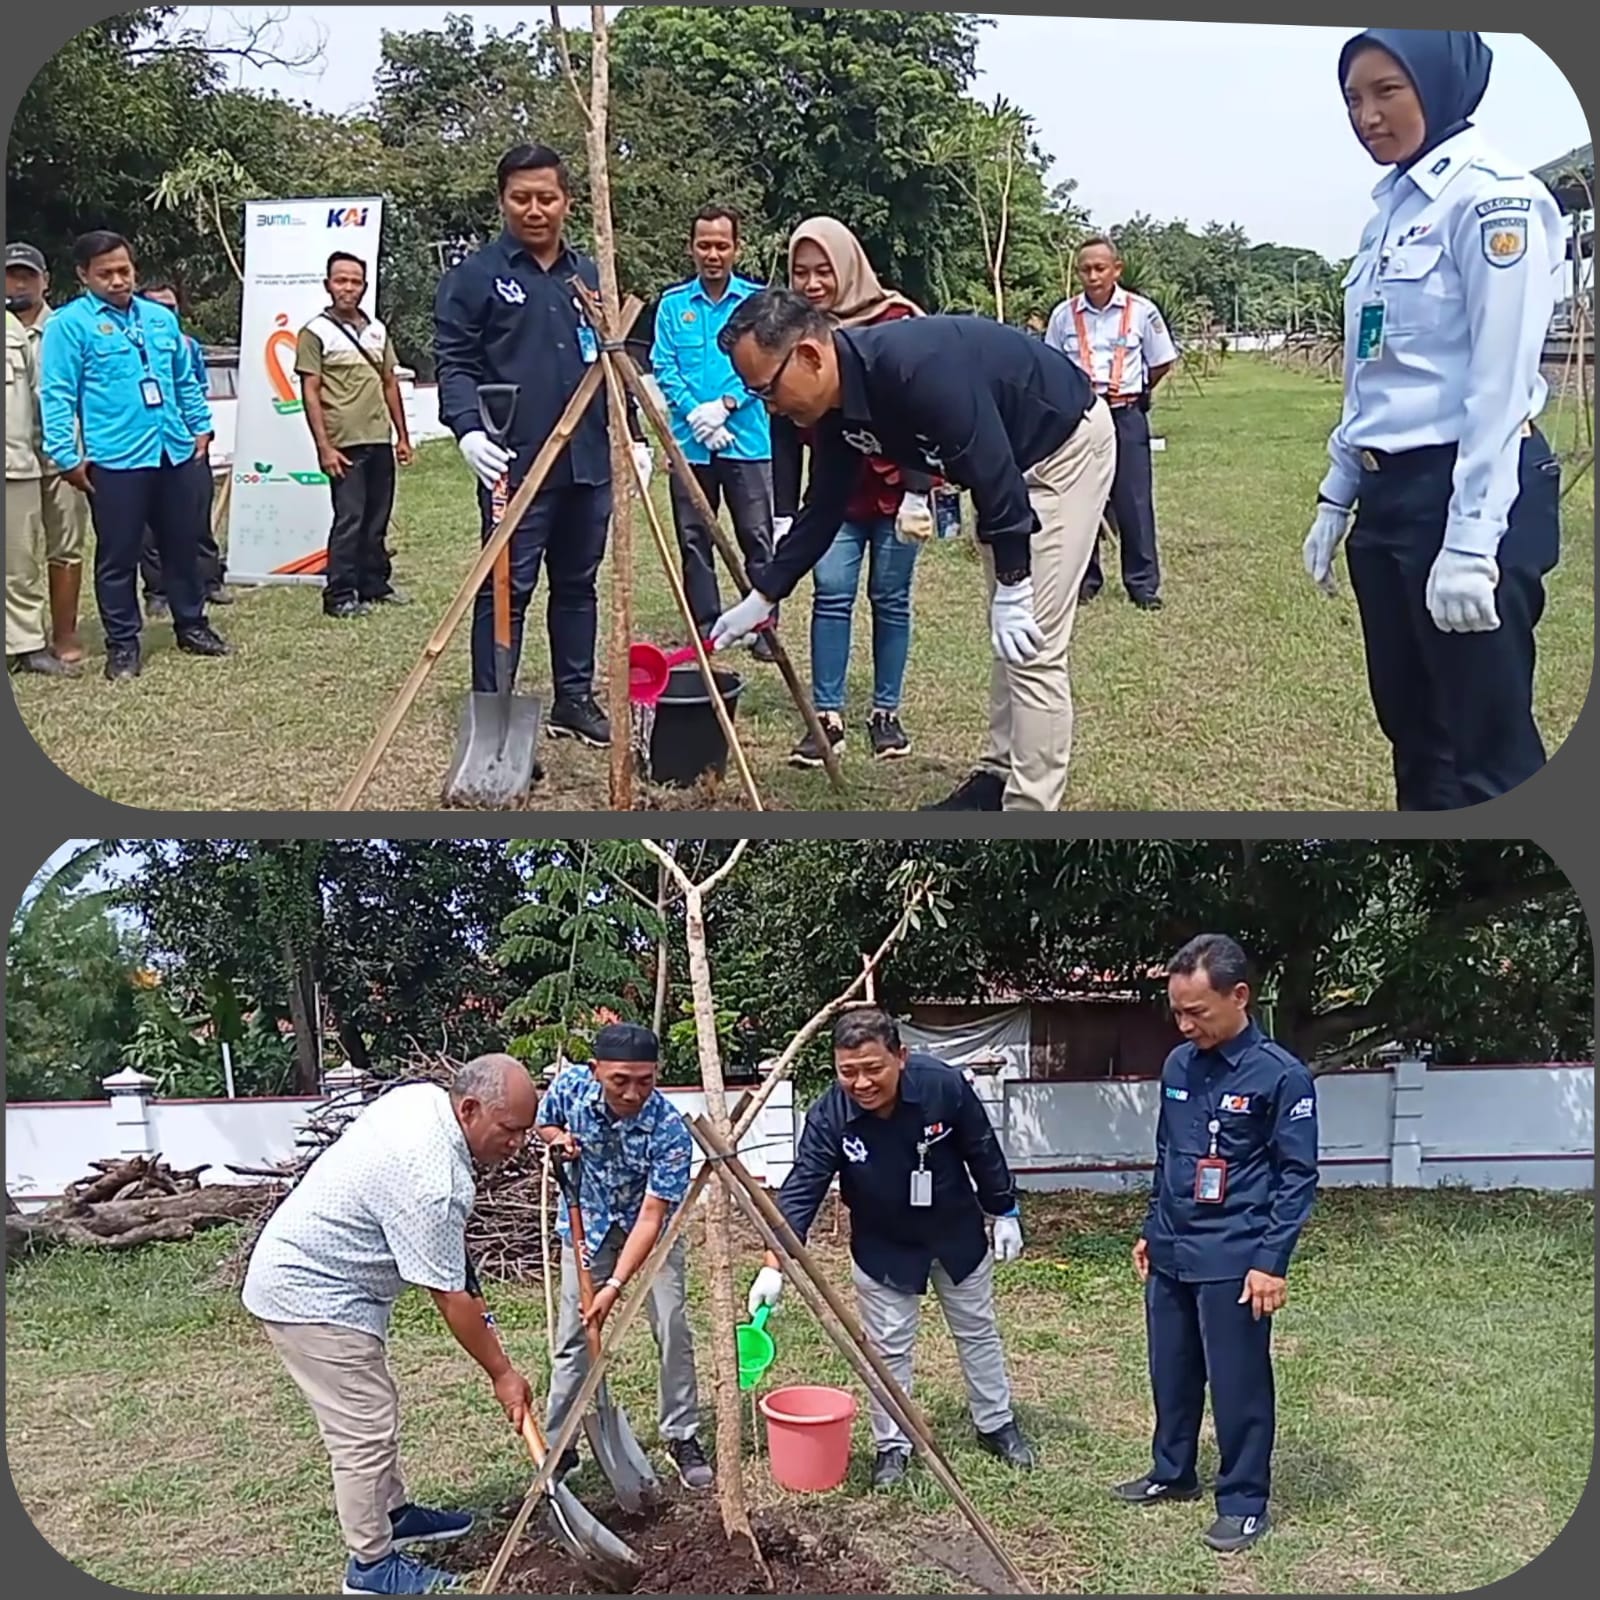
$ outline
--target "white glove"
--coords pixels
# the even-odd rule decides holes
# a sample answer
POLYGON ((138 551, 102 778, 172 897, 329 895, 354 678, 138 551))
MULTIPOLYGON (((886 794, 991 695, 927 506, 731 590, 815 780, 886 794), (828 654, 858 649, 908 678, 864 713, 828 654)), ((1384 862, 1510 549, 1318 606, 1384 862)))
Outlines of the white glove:
POLYGON ((774 519, 773 530, 774 547, 781 543, 788 534, 792 526, 794 518, 790 517, 778 517, 774 519))
POLYGON ((928 496, 919 494, 907 494, 903 497, 895 522, 895 536, 901 543, 920 543, 930 538, 934 531, 934 520, 928 496))
POLYGON ((732 432, 725 426, 720 426, 703 441, 707 449, 713 453, 719 453, 732 447, 734 440, 732 432))
POLYGON ((768 599, 753 589, 750 594, 721 615, 713 626, 710 638, 712 652, 725 650, 744 642, 760 625, 768 620, 776 609, 776 603, 768 599))
POLYGON ((1035 658, 1043 648, 1043 635, 1034 617, 1032 577, 1013 586, 997 586, 991 606, 991 641, 995 656, 1009 665, 1021 665, 1035 658))
POLYGON ((633 459, 638 470, 642 492, 647 495, 653 474, 653 457, 648 444, 642 441, 634 441, 631 445, 633 459))
POLYGON ((1334 558, 1349 530, 1351 514, 1348 509, 1320 503, 1316 517, 1303 545, 1303 558, 1308 575, 1330 598, 1336 594, 1337 588, 1332 569, 1334 558))
POLYGON ((747 1304, 748 1314, 752 1320, 762 1306, 776 1307, 781 1296, 783 1285, 783 1275, 778 1269, 763 1266, 757 1275, 749 1292, 747 1304))
POLYGON ((701 404, 689 412, 686 419, 690 430, 697 442, 704 444, 717 432, 725 428, 728 413, 726 407, 719 399, 701 404))
POLYGON ((993 1247, 995 1259, 1002 1263, 1013 1261, 1020 1257, 1023 1249, 1023 1238, 1019 1219, 1015 1217, 999 1217, 994 1220, 993 1247))
POLYGON ((513 460, 512 454, 488 438, 487 434, 481 431, 473 431, 461 438, 457 444, 461 454, 475 475, 485 488, 491 491, 507 472, 513 460))
POLYGON ((1441 631, 1459 633, 1494 632, 1500 625, 1495 599, 1499 574, 1497 562, 1491 557, 1465 554, 1444 549, 1435 560, 1426 583, 1425 601, 1434 623, 1441 631))

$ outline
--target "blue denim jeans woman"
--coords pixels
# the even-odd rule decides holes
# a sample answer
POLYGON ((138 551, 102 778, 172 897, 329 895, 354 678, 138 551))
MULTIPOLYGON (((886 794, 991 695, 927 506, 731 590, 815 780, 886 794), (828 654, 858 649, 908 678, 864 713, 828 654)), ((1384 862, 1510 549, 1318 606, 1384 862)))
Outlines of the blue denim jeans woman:
POLYGON ((920 545, 896 538, 894 518, 883 517, 867 521, 846 521, 813 573, 814 592, 811 625, 811 655, 814 704, 819 712, 844 714, 854 610, 864 566, 867 572, 867 594, 870 607, 873 673, 872 716, 899 714, 911 638, 911 588, 920 545))

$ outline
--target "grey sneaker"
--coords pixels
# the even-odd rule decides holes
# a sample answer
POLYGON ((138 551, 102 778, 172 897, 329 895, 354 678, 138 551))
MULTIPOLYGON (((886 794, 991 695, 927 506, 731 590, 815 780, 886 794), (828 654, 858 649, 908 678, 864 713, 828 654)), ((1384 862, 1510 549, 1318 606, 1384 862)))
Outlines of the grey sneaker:
POLYGON ((666 1450, 673 1463, 680 1481, 688 1489, 702 1491, 710 1488, 714 1482, 714 1474, 696 1438, 690 1437, 685 1439, 666 1441, 666 1450))

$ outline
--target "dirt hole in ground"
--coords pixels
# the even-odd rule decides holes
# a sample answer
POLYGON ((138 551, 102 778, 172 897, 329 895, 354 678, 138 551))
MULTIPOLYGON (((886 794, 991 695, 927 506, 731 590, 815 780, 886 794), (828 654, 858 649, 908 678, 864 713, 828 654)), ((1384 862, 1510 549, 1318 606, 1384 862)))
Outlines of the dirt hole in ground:
MULTIPOLYGON (((638 1554, 644 1571, 633 1591, 637 1595, 728 1594, 892 1594, 893 1586, 882 1566, 844 1534, 801 1516, 767 1510, 752 1512, 751 1521, 774 1581, 770 1589, 749 1557, 726 1540, 716 1500, 677 1499, 648 1514, 627 1514, 612 1506, 590 1508, 638 1554)), ((591 1577, 566 1550, 551 1541, 542 1514, 536 1514, 497 1592, 559 1595, 596 1593, 591 1577)), ((504 1523, 473 1540, 466 1557, 486 1571, 504 1536, 504 1523)))

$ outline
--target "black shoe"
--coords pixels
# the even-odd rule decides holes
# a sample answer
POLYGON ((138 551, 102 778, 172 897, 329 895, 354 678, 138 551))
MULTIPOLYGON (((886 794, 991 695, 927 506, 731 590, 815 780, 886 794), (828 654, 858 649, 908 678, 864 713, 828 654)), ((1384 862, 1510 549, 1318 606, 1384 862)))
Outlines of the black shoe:
POLYGON ((142 669, 141 652, 138 643, 108 646, 104 674, 107 680, 113 682, 138 678, 142 669))
POLYGON ((65 662, 45 648, 8 657, 9 670, 16 674, 67 677, 77 677, 81 669, 78 665, 65 662))
POLYGON ((868 725, 868 737, 873 758, 877 760, 899 759, 910 754, 912 748, 911 741, 902 726, 897 712, 876 711, 871 714, 868 725))
POLYGON ((1237 1553, 1248 1549, 1270 1530, 1270 1516, 1264 1511, 1257 1516, 1218 1516, 1202 1538, 1208 1547, 1221 1553, 1237 1553))
POLYGON ((208 605, 220 605, 225 606, 235 603, 234 596, 228 588, 219 584, 206 589, 206 600, 208 605))
POLYGON ((973 773, 945 800, 918 809, 925 812, 948 811, 974 811, 995 812, 1002 811, 1005 783, 998 775, 985 771, 978 771, 973 773))
POLYGON ((698 1491, 709 1489, 714 1482, 714 1474, 696 1438, 691 1437, 686 1439, 666 1441, 666 1450, 673 1463, 680 1481, 685 1488, 698 1491))
POLYGON ((1093 589, 1080 589, 1078 604, 1082 605, 1086 605, 1094 601, 1101 591, 1097 588, 1093 589))
POLYGON ((751 654, 755 660, 769 664, 775 660, 770 630, 758 633, 751 648, 751 654))
POLYGON ((233 648, 205 622, 197 626, 185 629, 177 634, 177 646, 183 653, 212 658, 231 656, 233 648))
POLYGON ((556 699, 546 726, 551 737, 570 737, 594 747, 607 747, 611 738, 610 723, 591 695, 568 700, 556 699))
POLYGON ((1163 602, 1159 596, 1144 596, 1142 597, 1132 597, 1132 604, 1138 609, 1149 612, 1160 612, 1163 608, 1163 602))
POLYGON ((171 615, 169 602, 162 596, 156 595, 145 597, 144 609, 146 620, 153 622, 167 620, 171 615))
POLYGON ((1014 1420, 991 1433, 977 1433, 977 1439, 980 1447, 1018 1470, 1033 1470, 1037 1463, 1034 1453, 1016 1424, 1014 1420))
POLYGON ((1113 1496, 1124 1503, 1132 1505, 1151 1505, 1169 1502, 1192 1502, 1202 1497, 1199 1485, 1181 1486, 1160 1482, 1147 1475, 1118 1485, 1112 1489, 1113 1496))
POLYGON ((558 1461, 554 1477, 554 1482, 560 1482, 577 1470, 580 1465, 580 1456, 576 1447, 570 1446, 564 1452, 558 1461))
POLYGON ((349 620, 363 617, 369 614, 371 608, 369 604, 355 599, 345 599, 332 602, 324 605, 324 615, 333 620, 349 620))
POLYGON ((370 606, 406 606, 412 603, 411 597, 403 591, 392 586, 380 594, 364 598, 364 603, 370 606))
MULTIPOLYGON (((793 767, 815 769, 825 765, 821 746, 809 730, 791 752, 788 763, 793 767)), ((843 753, 846 740, 844 723, 841 716, 834 712, 820 712, 819 720, 835 756, 843 753)))
POLYGON ((908 1472, 910 1453, 906 1449, 897 1447, 877 1451, 871 1477, 871 1485, 874 1490, 888 1490, 903 1482, 908 1472))

